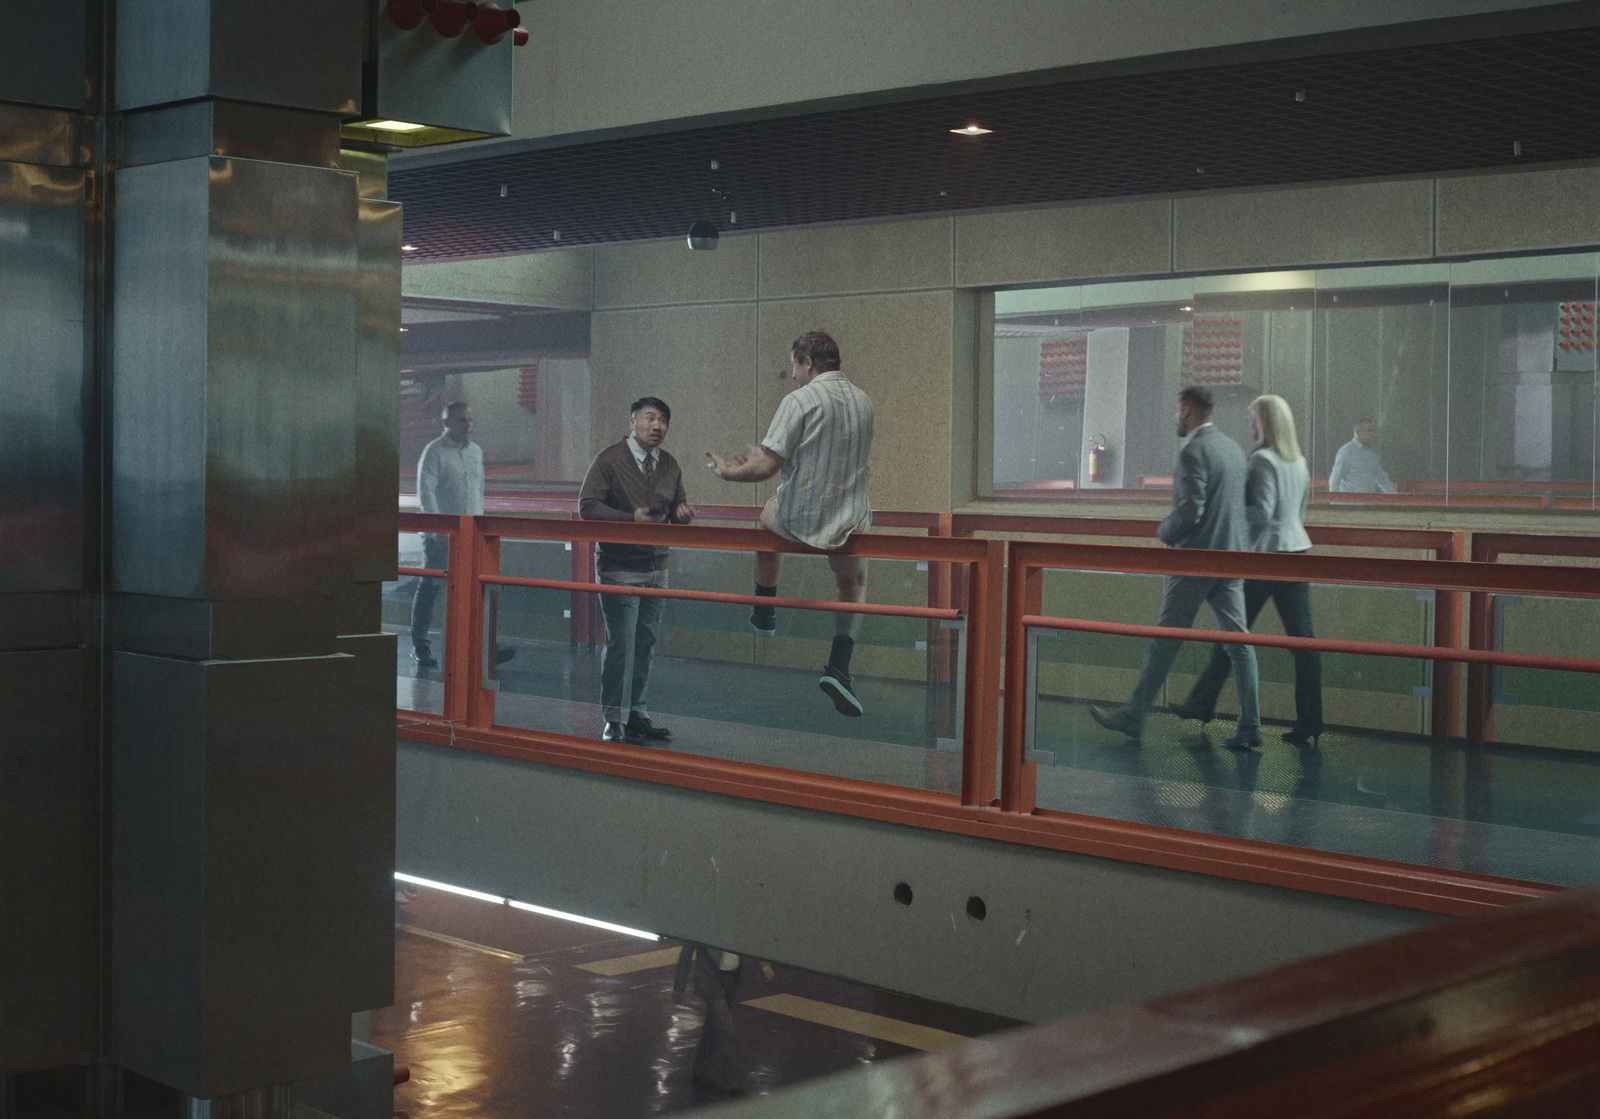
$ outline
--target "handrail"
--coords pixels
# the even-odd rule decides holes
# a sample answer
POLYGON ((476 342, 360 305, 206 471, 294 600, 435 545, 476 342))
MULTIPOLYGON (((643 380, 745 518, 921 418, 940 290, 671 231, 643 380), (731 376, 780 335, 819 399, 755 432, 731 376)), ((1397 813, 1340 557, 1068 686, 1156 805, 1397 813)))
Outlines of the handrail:
POLYGON ((1376 642, 1170 627, 1062 618, 1045 615, 1024 615, 1020 622, 1029 628, 1082 632, 1151 639, 1168 639, 1216 644, 1229 644, 1358 655, 1448 661, 1477 665, 1503 666, 1600 674, 1600 660, 1537 654, 1524 654, 1468 649, 1453 649, 1389 642, 1376 642))
POLYGON ((1600 1087, 1600 889, 1589 888, 1466 921, 1442 924, 1207 987, 980 1038, 962 1045, 799 1085, 744 1104, 738 1114, 747 1119, 911 1115, 932 1119, 1163 1119, 1174 1116, 1404 1116, 1419 1119, 1472 1116, 1488 1119, 1593 1114, 1600 1087))
POLYGON ((832 613, 857 613, 865 615, 920 618, 932 620, 958 620, 961 616, 961 611, 900 605, 826 601, 770 596, 761 596, 671 588, 579 582, 538 578, 482 575, 478 581, 485 586, 508 586, 637 597, 650 597, 779 608, 789 608, 832 613))

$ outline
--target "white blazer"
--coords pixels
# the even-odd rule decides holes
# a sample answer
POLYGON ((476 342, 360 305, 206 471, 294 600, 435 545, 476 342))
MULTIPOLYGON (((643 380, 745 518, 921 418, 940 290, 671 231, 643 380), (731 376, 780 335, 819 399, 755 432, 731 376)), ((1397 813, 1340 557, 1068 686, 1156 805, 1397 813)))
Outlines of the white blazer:
POLYGON ((1303 552, 1313 546, 1303 524, 1310 491, 1309 471, 1304 458, 1288 463, 1269 447, 1255 449, 1249 458, 1246 491, 1246 504, 1251 550, 1269 552, 1303 552))

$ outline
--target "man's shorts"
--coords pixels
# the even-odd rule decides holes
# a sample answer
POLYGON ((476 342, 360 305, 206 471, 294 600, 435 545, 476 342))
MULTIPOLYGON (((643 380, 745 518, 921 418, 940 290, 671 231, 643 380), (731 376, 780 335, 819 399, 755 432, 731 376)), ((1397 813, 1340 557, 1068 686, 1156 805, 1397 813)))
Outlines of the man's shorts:
MULTIPOLYGON (((868 563, 866 558, 829 552, 824 552, 828 557, 830 569, 837 575, 852 576, 865 579, 867 571, 868 563)), ((767 501, 762 510, 760 521, 763 528, 788 541, 809 548, 813 547, 799 539, 782 525, 777 516, 777 499, 775 495, 767 501)))

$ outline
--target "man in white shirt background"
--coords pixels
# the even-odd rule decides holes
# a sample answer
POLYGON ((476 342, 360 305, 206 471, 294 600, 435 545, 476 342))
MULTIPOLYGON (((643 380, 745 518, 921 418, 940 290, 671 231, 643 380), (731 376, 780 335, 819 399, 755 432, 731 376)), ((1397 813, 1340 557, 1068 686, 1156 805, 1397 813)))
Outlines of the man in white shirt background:
MULTIPOLYGON (((418 463, 417 481, 419 505, 422 512, 461 515, 482 515, 485 473, 481 447, 469 439, 473 415, 465 402, 458 401, 447 404, 442 413, 443 432, 424 447, 418 463)), ((412 658, 420 668, 437 667, 429 642, 433 611, 443 580, 431 578, 418 578, 411 613, 412 658)), ((443 570, 448 562, 448 537, 441 534, 424 534, 424 567, 443 570)), ((507 659, 502 652, 498 659, 507 659)))
POLYGON ((1328 487, 1330 493, 1397 493, 1396 487, 1383 467, 1378 453, 1373 446, 1377 433, 1377 425, 1371 418, 1363 417, 1355 424, 1352 439, 1337 451, 1329 478, 1328 487))

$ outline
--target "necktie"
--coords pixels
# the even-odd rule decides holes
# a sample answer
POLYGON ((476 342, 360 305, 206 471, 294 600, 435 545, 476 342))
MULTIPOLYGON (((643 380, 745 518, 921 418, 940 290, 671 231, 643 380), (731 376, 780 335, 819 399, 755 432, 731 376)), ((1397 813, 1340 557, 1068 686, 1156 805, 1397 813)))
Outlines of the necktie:
POLYGON ((646 489, 647 496, 653 497, 654 463, 652 455, 646 455, 642 463, 642 467, 646 489))

